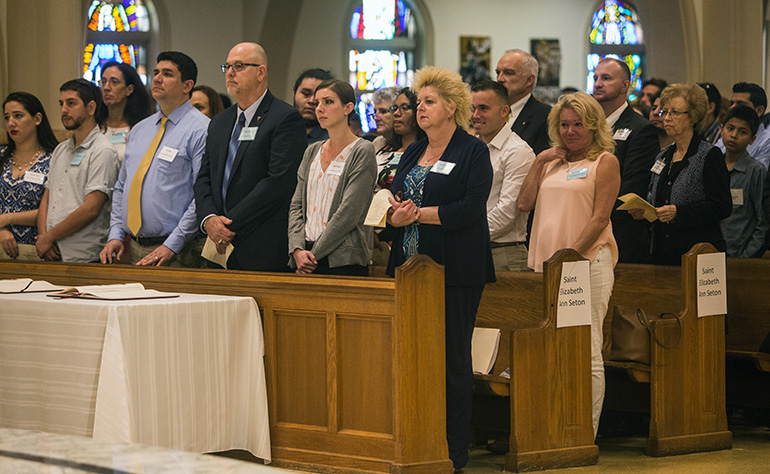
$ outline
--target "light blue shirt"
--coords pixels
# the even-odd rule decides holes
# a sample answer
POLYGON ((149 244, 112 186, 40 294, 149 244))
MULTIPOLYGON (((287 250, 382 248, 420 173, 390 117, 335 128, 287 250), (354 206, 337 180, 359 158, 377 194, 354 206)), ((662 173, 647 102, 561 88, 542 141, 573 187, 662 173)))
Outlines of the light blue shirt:
MULTIPOLYGON (((176 253, 180 252, 186 243, 197 234, 197 222, 193 191, 193 186, 199 170, 206 140, 209 119, 191 105, 189 100, 169 114, 165 132, 143 181, 141 200, 142 225, 138 236, 147 237, 169 236, 163 244, 176 253)), ((123 163, 113 194, 113 204, 110 222, 109 240, 115 239, 123 240, 130 231, 127 226, 127 213, 129 192, 134 176, 143 157, 160 127, 162 112, 157 112, 134 126, 129 133, 123 163)))

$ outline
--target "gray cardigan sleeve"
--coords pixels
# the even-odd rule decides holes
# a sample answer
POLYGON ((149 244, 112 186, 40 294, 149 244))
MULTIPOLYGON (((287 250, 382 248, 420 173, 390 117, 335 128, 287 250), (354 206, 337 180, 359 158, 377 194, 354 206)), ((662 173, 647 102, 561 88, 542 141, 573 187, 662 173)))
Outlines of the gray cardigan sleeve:
POLYGON ((334 195, 330 210, 330 216, 326 228, 321 236, 314 244, 313 253, 316 259, 324 258, 334 251, 344 240, 347 235, 362 225, 372 199, 374 187, 376 180, 377 168, 374 147, 371 142, 361 139, 356 142, 351 150, 348 162, 345 166, 342 176, 334 195))
POLYGON ((297 249, 305 249, 306 198, 307 192, 307 178, 309 171, 310 165, 324 141, 320 141, 311 145, 306 149, 297 173, 297 185, 289 209, 288 242, 289 263, 293 268, 296 267, 292 254, 297 249))

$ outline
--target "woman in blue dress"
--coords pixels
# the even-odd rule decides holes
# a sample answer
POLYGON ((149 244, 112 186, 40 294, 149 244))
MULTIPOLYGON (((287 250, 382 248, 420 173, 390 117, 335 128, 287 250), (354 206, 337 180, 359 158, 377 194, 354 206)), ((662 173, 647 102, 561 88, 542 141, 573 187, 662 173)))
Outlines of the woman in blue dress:
MULTIPOLYGON (((47 178, 51 153, 58 143, 49 123, 41 102, 34 95, 24 92, 10 93, 3 103, 4 119, 7 132, 7 146, 0 146, 0 252, 0 258, 19 258, 20 245, 34 245, 37 233, 36 222, 39 205, 45 189, 44 184, 47 178)), ((31 256, 37 255, 32 251, 31 256)))

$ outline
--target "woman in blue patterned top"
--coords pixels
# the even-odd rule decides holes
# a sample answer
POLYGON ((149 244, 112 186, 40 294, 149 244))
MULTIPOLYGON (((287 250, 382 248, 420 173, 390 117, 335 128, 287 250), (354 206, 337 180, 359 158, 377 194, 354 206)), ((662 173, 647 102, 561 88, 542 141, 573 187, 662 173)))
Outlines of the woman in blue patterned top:
POLYGON ((416 111, 417 123, 428 137, 412 144, 403 152, 390 189, 399 198, 392 200, 388 223, 399 230, 393 241, 387 273, 393 277, 395 268, 415 254, 425 254, 444 267, 445 281, 446 392, 447 438, 450 459, 458 470, 468 462, 473 380, 471 357, 471 340, 477 310, 485 284, 495 280, 486 210, 486 202, 492 185, 493 171, 487 146, 481 141, 466 132, 471 114, 471 93, 458 74, 441 68, 429 66, 416 73, 413 87, 419 97, 416 111))
POLYGON ((20 244, 34 245, 37 232, 35 228, 39 204, 45 189, 44 184, 49 170, 50 154, 58 143, 49 123, 42 105, 38 99, 31 94, 23 92, 10 93, 3 103, 4 119, 7 132, 7 146, 0 146, 0 249, 0 258, 18 258, 20 244))

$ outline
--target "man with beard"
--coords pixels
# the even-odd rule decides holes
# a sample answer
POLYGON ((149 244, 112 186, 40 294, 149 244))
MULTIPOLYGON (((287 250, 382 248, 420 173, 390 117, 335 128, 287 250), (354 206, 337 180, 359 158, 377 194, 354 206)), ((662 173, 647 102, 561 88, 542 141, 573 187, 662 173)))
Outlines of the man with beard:
POLYGON ((314 95, 316 89, 321 82, 334 78, 330 71, 317 68, 305 70, 297 79, 294 85, 294 107, 298 110, 302 117, 304 122, 307 134, 307 144, 309 145, 315 142, 328 139, 328 134, 326 130, 320 127, 316 118, 314 95))
POLYGON ((93 84, 83 79, 74 79, 63 84, 60 89, 61 120, 65 128, 74 132, 72 137, 58 145, 52 155, 46 189, 42 198, 37 219, 38 234, 36 248, 38 255, 45 260, 62 260, 66 262, 93 262, 97 260, 99 251, 106 242, 109 222, 110 207, 109 200, 119 169, 118 155, 110 143, 101 133, 96 120, 99 108, 103 107, 100 90, 93 84))
MULTIPOLYGON (((627 93, 630 86, 630 70, 627 64, 617 59, 605 58, 595 67, 593 96, 604 110, 608 123, 613 129, 616 144, 615 154, 620 164, 621 180, 619 197, 632 192, 643 198, 646 197, 653 164, 659 149, 659 143, 655 126, 628 106, 627 93)), ((619 250, 619 262, 634 263, 647 263, 649 255, 649 234, 648 223, 643 220, 634 220, 627 211, 613 210, 611 217, 613 231, 619 250)))

